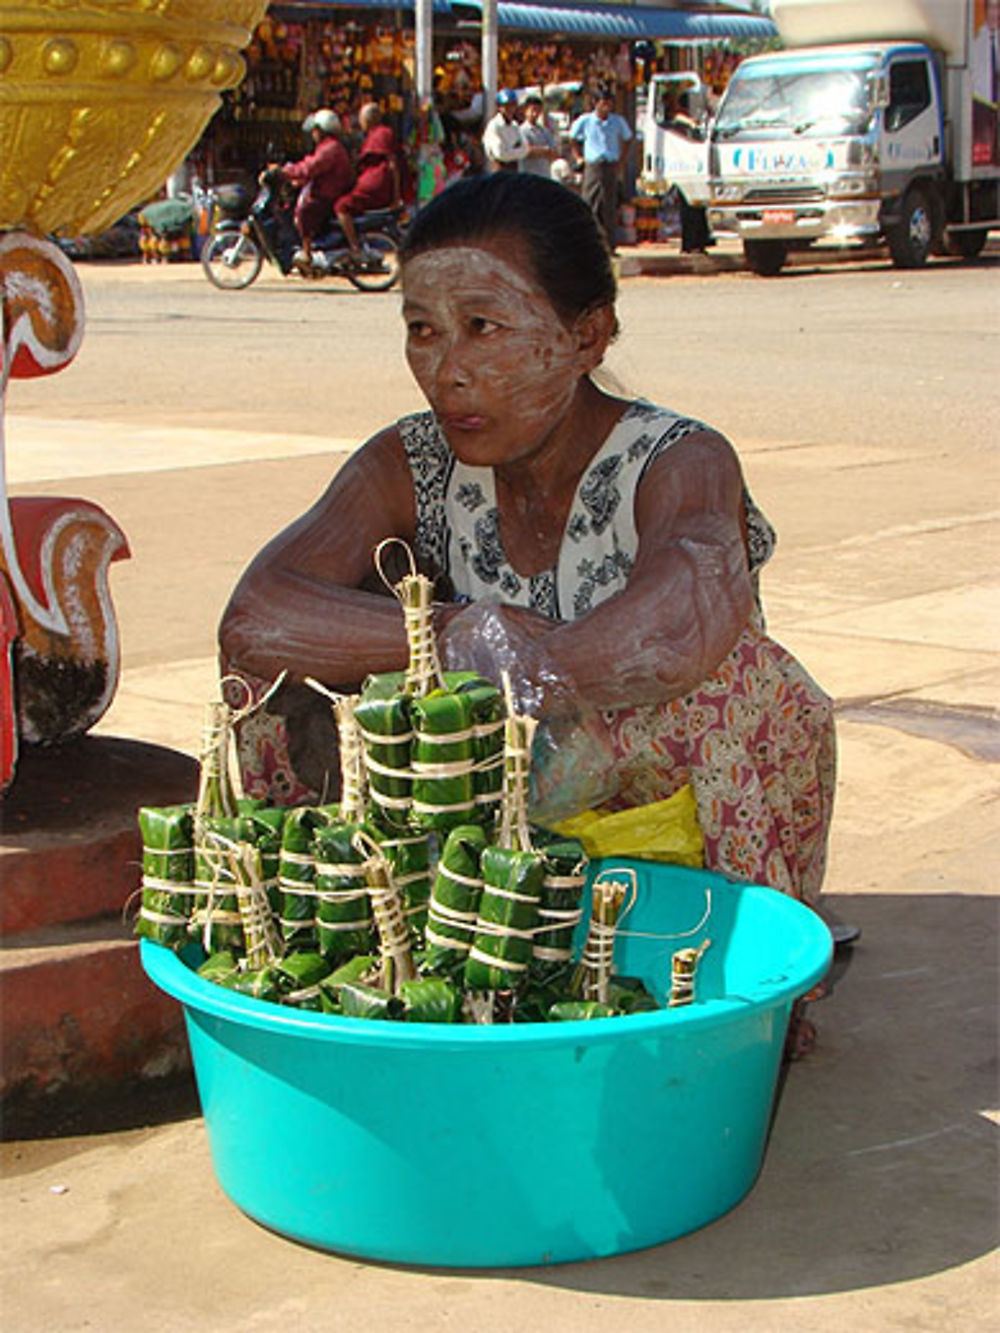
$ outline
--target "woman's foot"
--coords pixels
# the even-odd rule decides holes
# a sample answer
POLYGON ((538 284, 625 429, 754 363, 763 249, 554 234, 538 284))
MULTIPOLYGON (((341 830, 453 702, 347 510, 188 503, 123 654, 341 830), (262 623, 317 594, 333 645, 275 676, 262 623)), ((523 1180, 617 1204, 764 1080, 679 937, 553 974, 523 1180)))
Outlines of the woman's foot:
POLYGON ((813 1051, 817 1041, 817 1031, 813 1022, 806 1017, 808 1002, 823 998, 828 989, 822 981, 793 1004, 784 1049, 784 1058, 790 1062, 800 1060, 813 1051))
POLYGON ((784 1049, 784 1058, 790 1062, 798 1061, 812 1052, 815 1047, 817 1039, 817 1032, 814 1024, 804 1016, 804 1012, 798 1013, 793 1008, 793 1014, 789 1026, 784 1049))

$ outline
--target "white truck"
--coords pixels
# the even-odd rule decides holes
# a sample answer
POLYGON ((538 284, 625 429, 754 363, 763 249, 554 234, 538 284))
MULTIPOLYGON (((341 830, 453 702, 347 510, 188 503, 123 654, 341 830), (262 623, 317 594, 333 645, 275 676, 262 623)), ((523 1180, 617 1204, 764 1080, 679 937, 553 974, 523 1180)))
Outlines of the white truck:
POLYGON ((690 205, 703 208, 709 201, 709 162, 707 90, 696 72, 684 72, 653 75, 648 87, 644 109, 638 118, 642 139, 642 156, 639 183, 641 192, 650 196, 664 196, 673 186, 681 191, 690 205))
POLYGON ((772 0, 772 14, 786 49, 745 60, 735 72, 710 130, 708 219, 714 231, 735 233, 741 238, 748 267, 764 276, 779 273, 791 250, 823 242, 865 246, 885 243, 897 267, 921 267, 931 253, 949 252, 973 259, 983 248, 989 231, 1000 227, 1000 144, 998 140, 998 50, 1000 46, 1000 0, 772 0))

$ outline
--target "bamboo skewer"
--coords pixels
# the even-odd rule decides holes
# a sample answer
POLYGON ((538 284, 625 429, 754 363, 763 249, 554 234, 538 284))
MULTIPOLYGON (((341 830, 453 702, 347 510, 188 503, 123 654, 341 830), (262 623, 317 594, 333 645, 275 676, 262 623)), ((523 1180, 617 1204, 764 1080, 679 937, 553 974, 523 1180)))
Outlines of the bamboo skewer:
POLYGON ((613 973, 613 956, 617 923, 630 885, 602 874, 594 882, 592 889, 592 914, 585 944, 571 983, 571 992, 580 999, 607 1003, 610 979, 613 973))
POLYGON ((354 847, 365 857, 364 870, 379 940, 381 960, 381 988, 391 994, 397 995, 402 982, 416 979, 418 975, 412 952, 411 937, 400 892, 393 880, 390 863, 374 840, 361 830, 353 838, 354 847))

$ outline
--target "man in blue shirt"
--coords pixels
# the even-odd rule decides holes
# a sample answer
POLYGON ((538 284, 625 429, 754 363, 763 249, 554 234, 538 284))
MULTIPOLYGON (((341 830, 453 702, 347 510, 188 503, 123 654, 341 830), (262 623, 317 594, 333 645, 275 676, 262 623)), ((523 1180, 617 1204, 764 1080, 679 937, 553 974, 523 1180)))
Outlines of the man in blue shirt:
POLYGON ((612 111, 612 97, 606 89, 600 89, 593 110, 578 117, 569 130, 576 160, 583 163, 583 177, 582 192, 604 232, 613 254, 616 246, 618 184, 621 164, 624 160, 627 143, 632 139, 632 131, 624 119, 612 111))

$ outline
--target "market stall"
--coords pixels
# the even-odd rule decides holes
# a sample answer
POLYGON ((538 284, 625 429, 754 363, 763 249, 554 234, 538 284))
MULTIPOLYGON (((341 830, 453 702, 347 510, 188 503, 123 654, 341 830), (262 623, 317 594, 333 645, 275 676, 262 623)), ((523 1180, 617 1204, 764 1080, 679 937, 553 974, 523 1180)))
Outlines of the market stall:
MULTIPOLYGON (((347 5, 321 0, 291 0, 271 6, 247 53, 247 74, 241 86, 228 96, 190 162, 191 171, 208 184, 246 179, 266 160, 300 155, 303 149, 301 121, 320 104, 334 108, 349 126, 362 101, 378 101, 401 141, 413 149, 427 134, 418 114, 415 83, 416 17, 413 0, 397 6, 359 2, 347 5)), ((651 73, 698 61, 721 87, 736 54, 732 44, 765 39, 774 32, 769 21, 742 11, 700 13, 670 6, 504 3, 496 6, 499 37, 495 86, 522 88, 535 85, 577 84, 577 95, 566 111, 582 110, 588 91, 602 84, 615 88, 617 108, 635 123, 636 101, 651 73)), ((483 0, 432 0, 432 36, 434 108, 475 137, 484 115, 483 0)))

